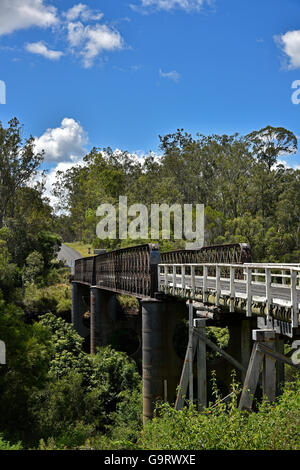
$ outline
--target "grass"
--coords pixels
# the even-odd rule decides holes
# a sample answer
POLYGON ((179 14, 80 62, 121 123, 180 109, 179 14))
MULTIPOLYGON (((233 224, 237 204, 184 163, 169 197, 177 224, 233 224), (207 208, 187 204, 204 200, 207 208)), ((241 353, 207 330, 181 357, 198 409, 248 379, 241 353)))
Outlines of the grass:
POLYGON ((93 254, 93 250, 92 245, 86 244, 85 244, 82 242, 73 242, 71 243, 65 243, 65 245, 71 248, 72 248, 78 252, 84 257, 85 257, 89 256, 93 254), (90 250, 90 255, 89 252, 89 248, 90 250))

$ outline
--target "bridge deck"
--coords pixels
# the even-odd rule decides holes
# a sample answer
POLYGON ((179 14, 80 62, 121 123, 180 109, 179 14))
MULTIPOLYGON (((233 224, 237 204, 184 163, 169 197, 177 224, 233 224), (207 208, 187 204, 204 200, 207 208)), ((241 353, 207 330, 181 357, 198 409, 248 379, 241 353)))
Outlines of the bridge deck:
POLYGON ((197 250, 179 250, 161 254, 157 245, 146 244, 113 251, 75 260, 74 282, 96 287, 118 293, 123 293, 143 299, 156 297, 158 292, 185 298, 191 298, 214 307, 222 314, 239 312, 249 317, 253 316, 262 317, 271 328, 277 325, 281 333, 291 336, 300 335, 299 322, 300 292, 300 264, 250 264, 251 256, 250 246, 243 244, 233 244, 207 247, 197 250))
POLYGON ((240 265, 207 263, 209 264, 160 264, 158 268, 159 290, 172 295, 187 298, 192 298, 217 307, 226 307, 229 312, 242 311, 249 317, 253 315, 262 316, 270 320, 274 319, 280 322, 287 322, 290 326, 290 332, 299 327, 300 289, 300 265, 264 264, 248 264, 240 265))

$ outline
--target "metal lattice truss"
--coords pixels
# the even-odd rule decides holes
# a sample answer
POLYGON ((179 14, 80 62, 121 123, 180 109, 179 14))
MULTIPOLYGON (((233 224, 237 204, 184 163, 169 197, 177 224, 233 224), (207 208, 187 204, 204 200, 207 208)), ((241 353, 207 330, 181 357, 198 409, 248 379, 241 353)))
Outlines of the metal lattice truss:
POLYGON ((84 283, 111 291, 133 295, 137 297, 153 297, 158 285, 157 276, 157 265, 159 262, 159 250, 157 245, 146 244, 144 245, 136 246, 112 251, 87 258, 76 260, 75 265, 75 270, 74 281, 84 283))
POLYGON ((225 263, 236 264, 251 263, 251 251, 250 246, 244 243, 238 244, 230 244, 210 246, 204 247, 198 250, 178 250, 165 253, 161 253, 161 263, 166 264, 180 264, 203 263, 225 263))

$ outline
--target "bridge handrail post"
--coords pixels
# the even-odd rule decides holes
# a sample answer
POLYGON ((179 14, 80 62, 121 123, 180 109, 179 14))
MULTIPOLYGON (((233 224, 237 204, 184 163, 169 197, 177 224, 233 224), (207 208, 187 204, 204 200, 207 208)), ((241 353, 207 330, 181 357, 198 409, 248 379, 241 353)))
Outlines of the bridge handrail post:
POLYGON ((298 328, 299 324, 299 309, 297 291, 297 273, 298 272, 293 269, 290 270, 291 278, 291 296, 292 318, 291 316, 292 324, 292 328, 298 328))
POLYGON ((151 245, 149 246, 150 254, 149 252, 150 274, 150 293, 149 291, 150 297, 154 298, 155 297, 155 293, 159 291, 160 279, 159 272, 158 268, 160 263, 160 252, 157 248, 151 245))
POLYGON ((251 311, 252 305, 252 269, 248 267, 246 267, 246 289, 247 303, 246 310, 247 308, 246 315, 248 317, 252 317, 252 309, 251 311))
POLYGON ((233 313, 234 311, 235 290, 235 286, 234 282, 235 278, 235 268, 232 266, 230 266, 230 313, 233 313))
POLYGON ((184 296, 186 291, 185 274, 185 265, 181 265, 181 280, 182 292, 184 296))
POLYGON ((265 268, 265 279, 266 293, 267 313, 267 325, 270 326, 270 322, 271 320, 270 316, 272 300, 271 285, 271 269, 269 268, 265 268))
POLYGON ((193 360, 194 356, 193 345, 193 314, 194 308, 192 299, 190 299, 189 302, 189 343, 188 347, 189 351, 189 398, 190 404, 193 404, 193 360))
POLYGON ((173 265, 173 283, 172 292, 173 296, 175 294, 176 282, 176 267, 177 266, 173 265))
MULTIPOLYGON (((164 291, 167 292, 168 282, 168 266, 165 265, 164 268, 164 291)), ((160 267, 159 268, 160 270, 160 267)), ((160 280, 160 277, 159 278, 160 280)))
POLYGON ((286 285, 286 278, 284 277, 286 274, 286 270, 282 270, 281 272, 282 276, 282 284, 285 285, 286 285))
POLYGON ((208 271, 208 267, 204 265, 203 268, 203 303, 206 303, 207 301, 207 281, 208 271))
POLYGON ((191 267, 191 294, 193 298, 195 295, 195 267, 193 264, 191 267))
POLYGON ((221 274, 221 269, 219 265, 216 265, 216 306, 218 307, 219 305, 221 293, 221 284, 220 280, 221 274))

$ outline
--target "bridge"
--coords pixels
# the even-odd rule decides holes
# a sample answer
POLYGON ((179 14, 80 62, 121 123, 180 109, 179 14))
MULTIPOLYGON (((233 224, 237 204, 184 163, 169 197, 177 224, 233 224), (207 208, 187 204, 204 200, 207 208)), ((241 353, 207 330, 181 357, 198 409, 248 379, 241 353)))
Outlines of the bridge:
MULTIPOLYGON (((224 361, 219 368, 224 381, 229 380, 231 368, 238 371, 245 390, 255 392, 259 381, 260 370, 263 362, 262 384, 264 393, 273 401, 284 381, 284 363, 294 365, 283 353, 285 343, 300 338, 299 319, 300 291, 300 264, 252 263, 250 246, 243 244, 232 244, 204 247, 199 250, 178 250, 161 254, 158 245, 144 244, 75 260, 75 271, 72 281, 72 321, 79 334, 85 338, 91 353, 95 353, 96 347, 111 344, 111 339, 116 332, 128 329, 136 333, 138 346, 131 356, 142 362, 143 390, 143 410, 144 420, 151 419, 156 400, 161 399, 176 403, 177 410, 182 407, 188 390, 190 400, 197 403, 200 408, 207 405, 206 386, 207 367, 206 358, 206 347, 210 348, 220 353, 224 361), (227 327, 230 335, 229 344, 225 353, 205 336, 205 326, 227 327), (140 306, 138 314, 123 316, 118 308, 117 294, 125 294, 137 298, 140 306), (188 319, 187 338, 179 335, 188 319), (178 354, 182 343, 187 347, 185 356, 178 354), (198 390, 197 398, 193 397, 195 385, 198 390)), ((242 393, 241 408, 251 408, 250 394, 242 393)))

